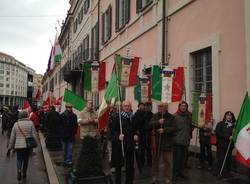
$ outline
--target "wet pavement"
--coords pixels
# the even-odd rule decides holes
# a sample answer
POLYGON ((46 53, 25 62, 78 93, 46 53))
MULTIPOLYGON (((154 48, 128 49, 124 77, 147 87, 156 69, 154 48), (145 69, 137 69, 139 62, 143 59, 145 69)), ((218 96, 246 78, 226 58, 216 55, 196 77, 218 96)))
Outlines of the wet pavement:
MULTIPOLYGON (((0 184, 16 184, 18 183, 17 178, 16 157, 16 153, 12 153, 9 158, 7 157, 6 156, 6 150, 7 152, 6 143, 7 139, 5 135, 0 134, 0 184)), ((21 183, 25 184, 48 184, 48 180, 43 157, 41 150, 40 144, 39 143, 39 147, 35 149, 35 154, 34 154, 30 157, 29 164, 27 172, 27 179, 21 183)))
MULTIPOLYGON (((172 183, 175 184, 250 184, 250 179, 246 176, 233 173, 233 177, 227 180, 219 180, 214 176, 212 171, 209 171, 206 169, 203 170, 197 169, 197 165, 199 162, 199 160, 193 157, 189 157, 189 165, 191 168, 185 170, 185 175, 187 175, 189 179, 183 180, 178 180, 172 183)), ((68 174, 71 170, 70 168, 66 168, 62 166, 63 159, 63 155, 62 151, 51 152, 50 150, 50 155, 59 180, 60 184, 67 184, 66 179, 68 175, 68 174)), ((134 184, 151 184, 152 180, 151 171, 150 167, 145 166, 143 170, 142 174, 140 174, 135 165, 135 179, 134 184)), ((104 161, 104 165, 105 173, 111 173, 109 168, 108 167, 107 161, 104 161)), ((79 153, 80 148, 79 144, 75 146, 74 153, 75 157, 78 151, 79 153)), ((160 169, 161 175, 164 171, 164 167, 163 163, 160 167, 160 169)), ((164 184, 164 182, 162 178, 159 183, 160 184, 164 184)), ((124 173, 123 175, 123 180, 124 178, 124 173)), ((76 159, 73 161, 76 162, 76 159)), ((114 179, 114 174, 113 177, 114 179)))

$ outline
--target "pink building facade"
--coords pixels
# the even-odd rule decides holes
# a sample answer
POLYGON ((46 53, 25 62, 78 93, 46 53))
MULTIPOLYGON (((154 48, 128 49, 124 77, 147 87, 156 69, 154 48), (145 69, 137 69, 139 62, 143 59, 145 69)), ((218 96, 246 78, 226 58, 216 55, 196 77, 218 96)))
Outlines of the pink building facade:
MULTIPOLYGON (((185 66, 185 86, 186 90, 185 99, 190 105, 190 110, 192 110, 192 92, 198 90, 212 93, 213 97, 213 117, 216 123, 223 117, 225 111, 230 110, 234 112, 237 117, 244 96, 249 88, 249 33, 249 2, 242 0, 238 1, 230 0, 223 0, 219 1, 203 0, 198 1, 188 0, 170 0, 166 1, 165 44, 165 59, 169 66, 177 67, 180 66, 185 66)), ((111 35, 108 41, 100 46, 100 61, 108 61, 108 69, 106 78, 107 82, 111 73, 115 53, 130 57, 137 56, 141 58, 139 73, 144 65, 147 66, 160 64, 163 60, 162 55, 162 19, 163 11, 162 9, 163 1, 153 1, 147 6, 138 12, 136 1, 130 1, 130 19, 118 32, 115 23, 117 18, 117 14, 115 9, 117 1, 112 0, 108 1, 101 1, 101 12, 104 12, 110 5, 112 8, 112 16, 111 35)), ((134 100, 133 87, 126 88, 126 99, 133 101, 133 108, 135 111, 137 103, 134 100)), ((177 103, 169 104, 169 112, 176 112, 177 103)))
MULTIPOLYGON (((175 67, 181 66, 185 67, 185 93, 184 98, 190 105, 190 110, 192 110, 192 93, 195 91, 202 91, 212 93, 213 97, 213 119, 217 122, 222 119, 225 111, 232 110, 237 117, 245 94, 250 91, 250 2, 246 0, 139 0, 86 0, 82 1, 78 0, 70 0, 71 7, 59 38, 60 43, 64 43, 63 56, 63 62, 58 72, 65 74, 64 70, 60 70, 67 64, 73 71, 77 71, 71 67, 88 60, 95 60, 107 62, 106 81, 109 81, 114 61, 115 54, 130 57, 140 57, 139 76, 144 67, 166 63, 170 66, 175 67), (86 50, 90 51, 87 58, 82 54, 86 50), (83 46, 85 50, 80 50, 83 46), (91 55, 98 56, 93 58, 91 55)), ((100 91, 99 95, 94 95, 89 92, 82 89, 79 78, 71 80, 71 78, 66 85, 62 80, 63 88, 59 87, 60 93, 55 91, 55 94, 63 94, 65 86, 87 99, 94 99, 96 105, 100 104, 104 91, 100 91)), ((122 91, 126 99, 132 101, 133 110, 136 110, 137 104, 134 98, 134 87, 129 87, 122 91)), ((169 105, 169 110, 172 114, 176 111, 178 103, 173 103, 169 105)), ((153 109, 156 111, 157 102, 153 101, 153 109)))

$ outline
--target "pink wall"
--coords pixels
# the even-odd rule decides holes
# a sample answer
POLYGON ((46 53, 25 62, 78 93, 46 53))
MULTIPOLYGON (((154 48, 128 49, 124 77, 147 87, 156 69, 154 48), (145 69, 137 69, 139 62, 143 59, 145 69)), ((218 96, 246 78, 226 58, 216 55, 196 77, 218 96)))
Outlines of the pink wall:
MULTIPOLYGON (((207 0, 203 0, 201 1, 195 1, 170 17, 171 19, 168 26, 169 31, 168 36, 168 51, 171 55, 170 64, 177 66, 183 65, 183 58, 184 48, 189 44, 205 40, 215 34, 219 33, 221 36, 221 52, 219 58, 219 71, 220 93, 219 95, 220 99, 220 111, 222 116, 226 110, 232 110, 237 116, 240 109, 241 104, 246 91, 245 55, 244 10, 244 1, 226 0, 215 1, 207 0)), ((174 4, 174 0, 171 0, 170 3, 174 4)))

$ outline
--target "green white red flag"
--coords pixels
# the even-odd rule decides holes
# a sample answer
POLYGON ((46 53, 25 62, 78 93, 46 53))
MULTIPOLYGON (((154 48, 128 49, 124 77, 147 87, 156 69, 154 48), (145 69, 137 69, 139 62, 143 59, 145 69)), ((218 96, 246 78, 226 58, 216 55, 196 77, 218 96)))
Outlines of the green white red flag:
POLYGON ((250 100, 248 94, 248 92, 245 96, 238 118, 236 122, 235 134, 234 135, 233 139, 235 143, 235 146, 237 150, 236 159, 237 160, 244 165, 249 168, 250 168, 250 100))
POLYGON ((193 106, 192 116, 192 120, 197 126, 198 124, 198 122, 202 124, 210 122, 212 117, 212 95, 211 93, 203 94, 196 92, 194 92, 193 95, 193 102, 192 106, 193 106))
POLYGON ((153 65, 153 69, 152 90, 152 98, 159 101, 166 103, 176 102, 181 100, 182 98, 183 93, 184 75, 184 69, 183 67, 179 67, 176 69, 166 67, 162 69, 159 66, 155 65, 154 67, 153 65))
POLYGON ((132 86, 136 85, 137 80, 137 76, 139 64, 139 57, 135 57, 130 59, 131 58, 124 58, 119 55, 116 55, 115 57, 115 61, 117 68, 117 72, 118 80, 121 86, 126 86, 124 87, 132 86))
POLYGON ((84 89, 92 92, 97 93, 101 90, 105 89, 106 77, 105 79, 106 71, 106 62, 95 63, 90 61, 86 61, 88 62, 84 62, 84 69, 83 67, 84 73, 84 89))
POLYGON ((110 79, 107 87, 103 96, 102 102, 99 108, 98 113, 99 125, 99 129, 104 129, 106 126, 108 120, 109 110, 109 105, 111 102, 116 100, 118 96, 118 84, 117 77, 115 73, 116 72, 113 72, 110 79))

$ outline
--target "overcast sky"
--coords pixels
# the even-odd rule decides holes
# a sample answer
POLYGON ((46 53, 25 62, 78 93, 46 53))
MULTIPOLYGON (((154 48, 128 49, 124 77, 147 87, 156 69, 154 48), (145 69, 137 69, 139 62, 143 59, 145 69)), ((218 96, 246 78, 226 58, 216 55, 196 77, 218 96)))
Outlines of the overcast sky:
POLYGON ((0 0, 0 51, 8 54, 14 57, 19 61, 32 68, 38 73, 43 74, 46 70, 51 47, 50 40, 53 42, 56 34, 56 30, 55 27, 57 27, 59 32, 60 30, 57 20, 58 21, 59 19, 60 23, 65 19, 67 12, 69 8, 69 0, 17 0, 13 1, 9 0, 0 0))

